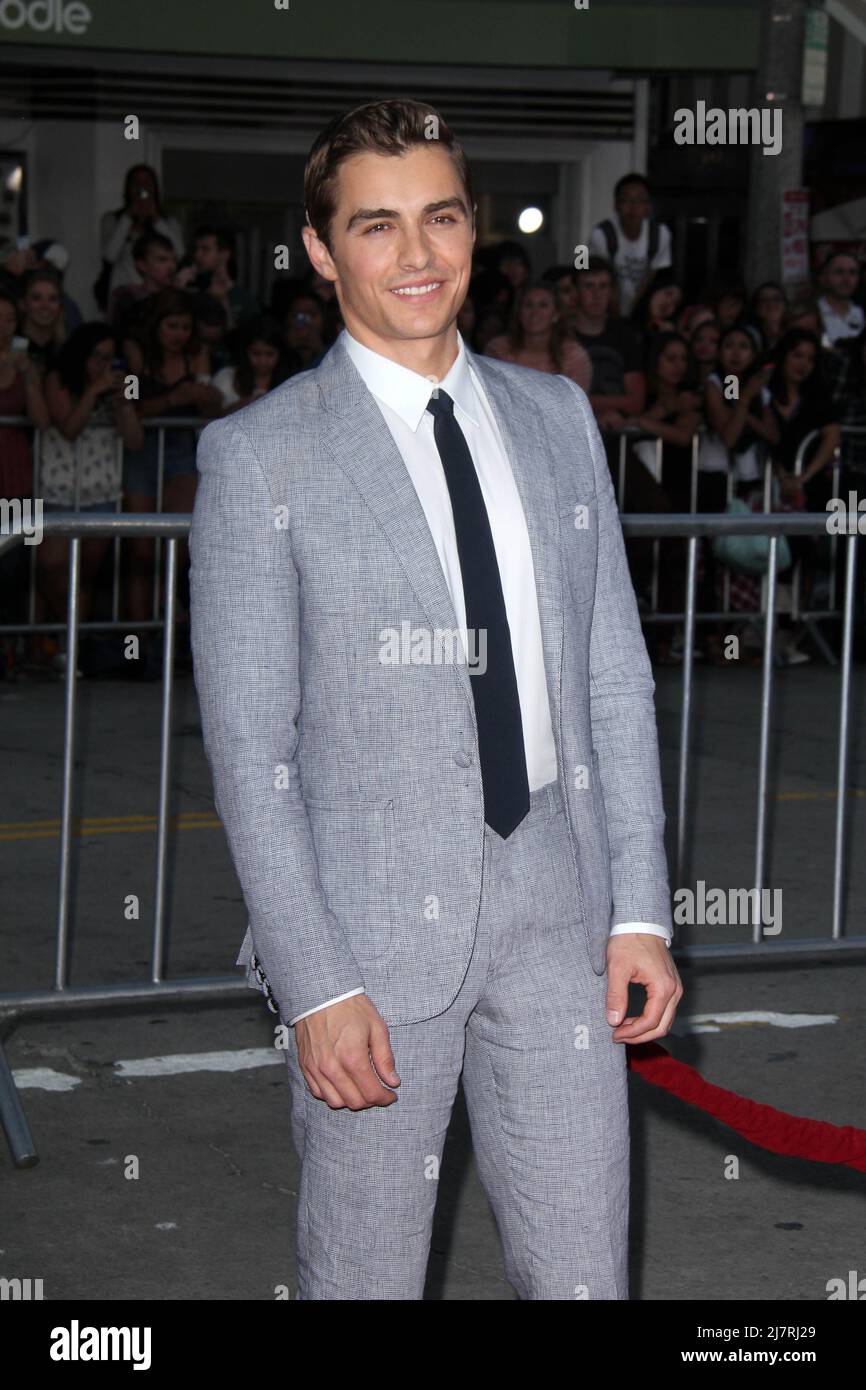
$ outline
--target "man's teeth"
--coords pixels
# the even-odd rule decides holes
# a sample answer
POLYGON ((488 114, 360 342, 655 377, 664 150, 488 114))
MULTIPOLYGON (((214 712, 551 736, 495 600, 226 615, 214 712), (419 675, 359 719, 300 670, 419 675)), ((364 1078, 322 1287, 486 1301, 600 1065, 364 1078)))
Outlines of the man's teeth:
POLYGON ((441 285, 441 282, 432 282, 424 286, 396 288, 393 292, 399 295, 404 295, 408 296, 415 295, 421 295, 430 292, 441 285))

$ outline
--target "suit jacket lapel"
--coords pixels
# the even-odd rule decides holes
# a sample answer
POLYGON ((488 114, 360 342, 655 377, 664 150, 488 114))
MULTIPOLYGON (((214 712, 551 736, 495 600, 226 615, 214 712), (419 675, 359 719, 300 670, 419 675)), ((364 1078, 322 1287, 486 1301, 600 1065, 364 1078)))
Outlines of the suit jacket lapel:
MULTIPOLYGON (((338 339, 316 372, 324 410, 325 443, 339 465, 352 480, 386 532, 433 630, 457 628, 457 617, 424 511, 396 444, 375 401, 338 339)), ((515 391, 511 377, 507 381, 491 362, 467 350, 469 361, 483 383, 513 471, 526 518, 535 573, 547 681, 555 730, 559 730, 563 608, 557 493, 544 450, 543 417, 528 392, 515 391)), ((454 666, 475 718, 470 679, 466 666, 454 666)))
MULTIPOLYGON (((436 547, 412 480, 378 406, 338 339, 317 371, 324 410, 325 443, 337 463, 352 480, 385 531, 425 613, 431 630, 457 630, 458 621, 436 547)), ((474 704, 467 666, 454 662, 454 668, 474 715, 474 704)), ((383 620, 393 621, 394 615, 383 615, 383 620)))
POLYGON ((558 494, 547 457, 543 414, 528 392, 515 387, 513 377, 500 372, 492 361, 466 349, 470 363, 481 379, 502 437, 520 495, 527 524, 534 568, 547 681, 554 730, 560 730, 560 689, 564 615, 558 494))

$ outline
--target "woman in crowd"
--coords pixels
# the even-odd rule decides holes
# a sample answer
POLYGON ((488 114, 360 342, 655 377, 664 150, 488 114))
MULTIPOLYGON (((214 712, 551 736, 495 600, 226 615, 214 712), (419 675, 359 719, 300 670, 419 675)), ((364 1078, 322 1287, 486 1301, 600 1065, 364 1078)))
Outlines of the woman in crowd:
POLYGON ((284 337, 290 360, 294 362, 293 371, 305 370, 317 365, 326 352, 325 335, 325 309, 322 302, 314 292, 303 290, 294 294, 287 304, 284 337))
MULTIPOLYGON (((720 512, 725 511, 729 495, 747 496, 759 485, 762 475, 761 445, 768 445, 777 437, 769 408, 768 371, 758 370, 759 331, 755 326, 740 323, 727 326, 718 337, 716 366, 704 380, 704 407, 707 426, 702 434, 699 453, 699 511, 720 512), (738 397, 729 399, 735 389, 738 397)), ((723 567, 718 563, 711 543, 702 544, 703 581, 701 587, 701 607, 708 609, 725 606, 726 598, 722 585, 723 567)), ((722 642, 728 630, 722 624, 708 628, 704 645, 705 654, 716 665, 727 665, 722 642)), ((744 583, 743 604, 748 611, 754 604, 755 585, 744 583)), ((735 607, 740 601, 736 595, 726 601, 735 607)), ((753 655, 744 653, 744 660, 751 661, 753 655)))
POLYGON ((840 442, 839 414, 820 370, 820 342, 816 334, 806 329, 792 329, 781 339, 774 354, 774 368, 769 381, 771 409, 778 431, 778 439, 773 451, 774 468, 783 496, 794 499, 803 493, 809 511, 823 511, 831 489, 830 466, 840 442), (816 437, 805 447, 800 477, 795 474, 797 456, 806 437, 814 433, 816 437))
POLYGON ((673 268, 658 269, 653 275, 648 285, 635 304, 630 315, 630 322, 640 337, 646 360, 649 356, 653 337, 657 334, 675 332, 677 316, 682 300, 682 289, 676 280, 673 268))
MULTIPOLYGON (((212 383, 209 357, 194 331, 194 302, 187 292, 168 288, 156 295, 145 323, 142 344, 128 339, 124 346, 129 371, 139 378, 138 416, 143 420, 159 417, 214 417, 222 412, 223 399, 212 383)), ((191 513, 196 489, 196 432, 192 427, 165 428, 162 508, 169 512, 191 513)), ((159 487, 159 440, 156 428, 147 430, 141 451, 127 451, 124 464, 124 507, 131 512, 151 512, 157 510, 159 487)), ((153 542, 145 538, 128 541, 130 567, 128 597, 129 617, 140 620, 149 618, 151 609, 150 575, 153 561, 153 542)))
POLYGON ((728 326, 720 336, 718 350, 718 369, 707 378, 705 389, 705 413, 710 429, 704 444, 705 459, 719 445, 733 453, 733 469, 737 492, 741 495, 759 485, 763 475, 761 445, 773 446, 778 438, 778 430, 770 405, 768 383, 773 364, 759 366, 759 332, 753 325, 740 323, 728 326))
POLYGON ((194 298, 195 329, 199 342, 208 352, 212 373, 217 374, 223 367, 233 364, 234 356, 232 345, 239 330, 229 331, 229 319, 224 305, 216 298, 206 293, 197 293, 194 298))
POLYGON ((747 293, 745 285, 740 282, 724 282, 716 285, 706 297, 716 319, 723 329, 740 321, 745 311, 747 293))
POLYGON ((773 348, 779 340, 784 330, 783 325, 788 306, 787 296, 782 286, 775 281, 767 281, 759 285, 751 297, 747 318, 760 329, 764 348, 769 349, 773 348))
POLYGON ((491 339, 505 335, 510 321, 515 295, 510 282, 498 270, 484 269, 472 274, 470 289, 476 310, 475 343, 477 352, 484 354, 491 339))
POLYGON ((715 321, 713 311, 707 304, 696 303, 687 306, 681 310, 676 328, 691 342, 697 330, 703 323, 715 321))
MULTIPOLYGON (((61 348, 46 382, 46 398, 52 424, 43 437, 40 482, 45 511, 113 512, 119 509, 122 481, 121 446, 140 451, 144 442, 143 429, 133 402, 124 397, 124 371, 115 365, 119 357, 117 340, 104 322, 82 324, 61 348)), ((66 616, 68 580, 68 540, 62 536, 46 536, 39 547, 38 566, 40 620, 57 621, 66 616)), ((81 547, 80 617, 86 622, 91 616, 95 578, 112 543, 110 536, 86 540, 81 547)))
POLYGON ((525 248, 516 242, 508 240, 499 244, 496 264, 496 268, 509 282, 516 294, 520 292, 526 287, 531 276, 531 262, 525 248))
MULTIPOLYGON (((38 368, 23 349, 13 345, 18 322, 17 305, 12 295, 0 290, 0 417, 25 417, 36 430, 48 429, 50 419, 38 368)), ((0 424, 0 496, 8 501, 33 499, 33 463, 30 439, 26 429, 0 424)), ((11 622, 23 622, 27 574, 32 553, 31 546, 18 545, 0 557, 0 620, 11 622)), ((0 638, 4 668, 12 666, 14 643, 0 638)))
MULTIPOLYGON (((626 419, 625 423, 653 436, 661 443, 661 484, 664 511, 687 512, 692 510, 692 481, 693 440, 702 421, 700 393, 692 387, 693 371, 688 342, 675 330, 657 333, 650 342, 647 370, 647 403, 642 415, 626 419)), ((685 543, 679 539, 661 541, 659 548, 659 601, 662 611, 682 612, 684 599, 685 543)), ((676 628, 657 625, 656 660, 661 664, 673 664, 682 659, 675 647, 676 628)), ((644 439, 633 447, 635 454, 655 477, 657 473, 658 444, 644 439)))
POLYGON ((62 281, 56 271, 46 268, 28 271, 22 280, 20 306, 21 323, 20 332, 28 341, 27 353, 43 373, 49 369, 55 354, 67 337, 63 303, 62 281))
MULTIPOLYGON (((26 417, 35 428, 45 430, 50 423, 40 372, 37 365, 23 348, 13 347, 18 321, 17 306, 12 296, 0 289, 0 417, 26 417)), ((9 499, 33 498, 33 467, 30 441, 26 430, 17 427, 1 425, 0 430, 0 496, 9 499)))
POLYGON ((714 318, 702 320, 688 335, 694 369, 695 382, 701 389, 716 368, 720 333, 720 328, 714 318))
POLYGON ((244 323, 240 332, 238 365, 225 367, 214 376, 213 384, 222 396, 225 414, 238 410, 272 390, 288 378, 289 368, 285 356, 284 340, 278 323, 266 316, 244 323))
POLYGON ((569 377, 589 393, 593 369, 587 352, 569 336, 557 307, 555 288, 546 282, 529 282, 519 296, 508 332, 494 337, 486 344, 486 354, 497 359, 569 377))
POLYGON ((103 261, 103 271, 95 289, 97 301, 104 311, 114 290, 122 286, 139 283, 141 278, 135 265, 132 248, 139 235, 152 228, 171 240, 179 259, 184 253, 183 235, 179 224, 175 219, 166 216, 161 203, 157 174, 151 166, 137 163, 127 171, 123 193, 123 207, 104 214, 100 226, 100 243, 103 261))
MULTIPOLYGON (((832 464, 841 438, 839 414, 823 376, 821 365, 821 346, 819 336, 807 329, 793 329, 783 336, 774 353, 775 365, 769 384, 772 411, 780 435, 773 451, 773 465, 782 498, 795 508, 822 513, 832 492, 832 464), (802 448, 801 471, 798 476, 795 468, 802 448)), ((801 601, 805 607, 809 605, 819 563, 831 564, 828 538, 789 537, 789 545, 794 562, 802 561, 801 601)), ((802 629, 788 641, 788 653, 802 660, 808 658, 796 652, 796 642, 803 633, 802 629)))

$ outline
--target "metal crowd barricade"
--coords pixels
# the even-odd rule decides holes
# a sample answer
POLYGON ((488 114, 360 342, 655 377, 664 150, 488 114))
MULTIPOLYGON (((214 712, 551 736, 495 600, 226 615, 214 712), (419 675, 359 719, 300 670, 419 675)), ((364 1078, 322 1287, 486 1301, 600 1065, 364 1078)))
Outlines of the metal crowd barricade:
MULTIPOLYGON (((79 629, 84 632, 142 630, 160 628, 162 624, 159 614, 159 584, 162 536, 156 535, 151 614, 150 620, 120 619, 121 549, 122 534, 118 532, 113 538, 112 594, 111 619, 82 622, 79 629)), ((146 432, 157 432, 157 467, 155 505, 157 514, 163 512, 166 430, 191 429, 199 432, 209 423, 208 419, 198 416, 185 417, 156 417, 141 422, 146 432)), ((61 621, 36 622, 37 582, 36 546, 30 556, 27 621, 19 623, 0 623, 0 635, 66 632, 66 623, 61 621)), ((33 469, 32 498, 41 498, 43 431, 34 429, 26 417, 0 416, 0 427, 9 426, 25 429, 32 435, 33 469)), ((80 435, 74 442, 74 496, 71 511, 80 516, 80 453, 82 440, 80 435)), ((122 487, 124 450, 122 440, 118 437, 116 442, 118 470, 122 487)), ((121 514, 122 496, 118 496, 114 513, 121 514)))
MULTIPOLYGON (((820 513, 777 513, 742 516, 699 514, 692 516, 624 516, 622 525, 626 534, 688 537, 688 552, 685 642, 677 812, 676 882, 682 882, 687 871, 688 777, 692 704, 697 540, 703 535, 769 535, 768 600, 765 615, 765 634, 761 694, 758 801, 754 885, 759 890, 765 886, 766 868, 769 743, 773 680, 772 660, 778 537, 782 535, 819 535, 827 533, 827 515, 820 513)), ((837 749, 837 803, 832 916, 830 941, 835 946, 866 946, 866 936, 846 939, 843 934, 844 916, 843 873, 845 844, 854 602, 856 577, 858 513, 847 513, 845 592, 843 614, 839 726, 837 749)), ((818 944, 814 939, 778 946, 760 942, 760 921, 756 921, 750 946, 714 945, 687 947, 686 956, 754 955, 759 949, 770 953, 815 951, 818 944)))
MULTIPOLYGON (((800 605, 802 582, 802 561, 798 559, 791 570, 791 614, 793 622, 803 622, 827 665, 835 666, 838 660, 821 634, 818 623, 843 617, 836 601, 836 558, 839 538, 833 533, 829 538, 831 559, 828 578, 828 601, 826 607, 803 610, 800 605)), ((623 512, 627 489, 627 459, 629 444, 651 442, 655 447, 652 475, 657 484, 662 484, 663 441, 657 436, 636 427, 627 427, 612 433, 617 440, 617 501, 626 528, 629 514, 623 512)), ((754 611, 730 608, 731 572, 727 566, 722 566, 722 608, 695 613, 696 622, 733 620, 750 624, 765 616, 768 604, 768 584, 766 576, 762 580, 760 608, 754 611)), ((658 611, 658 584, 660 557, 660 537, 653 535, 653 567, 649 611, 642 611, 642 621, 646 624, 683 622, 684 613, 658 611)), ((764 514, 771 512, 773 472, 771 451, 759 444, 761 476, 757 481, 762 485, 764 514)), ((691 443, 690 511, 684 515, 696 515, 702 430, 694 433, 691 443)), ((815 429, 803 438, 798 449, 793 470, 796 477, 802 476, 806 452, 821 433, 815 429)), ((838 496, 841 467, 841 450, 837 448, 832 467, 832 496, 838 496)), ((842 438, 866 436, 866 427, 840 426, 842 438)), ((726 505, 734 496, 734 470, 732 466, 727 472, 726 505)))
MULTIPOLYGON (((31 1013, 102 1003, 165 1001, 234 993, 245 987, 242 978, 216 976, 166 981, 166 871, 170 769, 170 735, 173 705, 176 610, 177 545, 188 533, 191 518, 187 515, 67 513, 48 514, 43 520, 44 533, 70 537, 60 842, 53 988, 0 992, 0 1012, 31 1013), (86 986, 69 986, 70 875, 72 850, 77 698, 76 666, 80 625, 79 593, 81 541, 92 536, 119 536, 146 535, 166 541, 166 571, 155 888, 150 980, 86 986)), ((687 869, 687 842, 698 538, 719 535, 769 535, 770 551, 763 662, 754 883, 760 893, 766 880, 773 645, 777 543, 779 535, 816 535, 827 532, 826 514, 775 513, 748 515, 625 515, 622 525, 626 536, 686 537, 688 545, 681 727, 678 779, 675 883, 682 883, 687 869)), ((823 954, 832 949, 864 949, 866 936, 846 937, 843 873, 845 857, 853 617, 857 553, 857 514, 851 513, 848 524, 840 696, 832 921, 830 937, 783 943, 763 943, 757 919, 751 943, 675 947, 680 956, 716 958, 823 954)), ((0 1113, 17 1166, 27 1166, 37 1160, 0 1041, 0 1113)), ((0 533, 0 556, 23 540, 20 529, 10 534, 0 533)))

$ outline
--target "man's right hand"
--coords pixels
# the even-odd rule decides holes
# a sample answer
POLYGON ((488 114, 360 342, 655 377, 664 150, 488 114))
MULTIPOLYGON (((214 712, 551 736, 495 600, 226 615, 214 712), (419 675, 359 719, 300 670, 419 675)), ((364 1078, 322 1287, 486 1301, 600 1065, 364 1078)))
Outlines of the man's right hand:
POLYGON ((400 1079, 395 1069, 387 1026, 368 997, 361 993, 317 1011, 298 1021, 295 1030, 300 1066, 312 1094, 334 1109, 345 1107, 354 1110, 392 1104, 399 1097, 379 1081, 380 1076, 390 1087, 400 1085, 400 1079))

